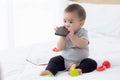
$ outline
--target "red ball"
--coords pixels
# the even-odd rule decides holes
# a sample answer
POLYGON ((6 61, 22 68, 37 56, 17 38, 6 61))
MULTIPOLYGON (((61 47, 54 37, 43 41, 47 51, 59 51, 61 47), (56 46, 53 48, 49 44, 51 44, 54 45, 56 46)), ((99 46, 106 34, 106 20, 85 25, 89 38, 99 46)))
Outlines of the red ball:
POLYGON ((102 65, 106 67, 106 68, 110 68, 111 66, 110 62, 106 60, 107 61, 104 61, 102 65))

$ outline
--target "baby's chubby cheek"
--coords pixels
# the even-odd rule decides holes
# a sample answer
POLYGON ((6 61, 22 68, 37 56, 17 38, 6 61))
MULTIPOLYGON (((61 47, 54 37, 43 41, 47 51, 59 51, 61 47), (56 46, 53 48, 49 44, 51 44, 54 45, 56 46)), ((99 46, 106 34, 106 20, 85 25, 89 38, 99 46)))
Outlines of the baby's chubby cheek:
POLYGON ((67 31, 74 32, 74 28, 71 27, 67 29, 69 30, 67 31))

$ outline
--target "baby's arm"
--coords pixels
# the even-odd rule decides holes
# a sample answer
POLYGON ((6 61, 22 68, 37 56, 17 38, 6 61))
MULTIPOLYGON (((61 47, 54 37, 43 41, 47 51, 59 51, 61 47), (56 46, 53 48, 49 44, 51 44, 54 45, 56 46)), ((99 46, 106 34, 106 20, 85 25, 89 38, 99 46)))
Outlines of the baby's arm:
POLYGON ((88 44, 88 40, 84 39, 85 38, 80 38, 77 36, 73 34, 71 36, 69 33, 69 37, 73 44, 74 44, 80 48, 86 48, 88 44))
POLYGON ((65 48, 66 44, 66 37, 63 37, 61 36, 57 44, 57 48, 61 51, 65 48))

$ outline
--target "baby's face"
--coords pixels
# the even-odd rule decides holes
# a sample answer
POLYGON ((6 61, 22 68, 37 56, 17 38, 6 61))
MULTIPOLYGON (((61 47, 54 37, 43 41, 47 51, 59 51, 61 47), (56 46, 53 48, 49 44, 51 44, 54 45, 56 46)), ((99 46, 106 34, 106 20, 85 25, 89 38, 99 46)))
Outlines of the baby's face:
POLYGON ((65 12, 64 15, 64 25, 69 31, 71 29, 75 32, 82 27, 80 19, 77 13, 71 12, 65 12))

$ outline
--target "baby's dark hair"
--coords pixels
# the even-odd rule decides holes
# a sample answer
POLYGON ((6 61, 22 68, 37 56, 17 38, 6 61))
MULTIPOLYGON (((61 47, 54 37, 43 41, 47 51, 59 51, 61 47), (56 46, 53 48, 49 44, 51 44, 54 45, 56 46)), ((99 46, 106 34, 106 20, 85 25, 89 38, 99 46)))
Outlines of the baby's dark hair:
POLYGON ((86 18, 86 13, 84 9, 81 5, 77 4, 72 4, 68 6, 65 10, 65 12, 77 12, 78 15, 81 21, 85 20, 86 18))

